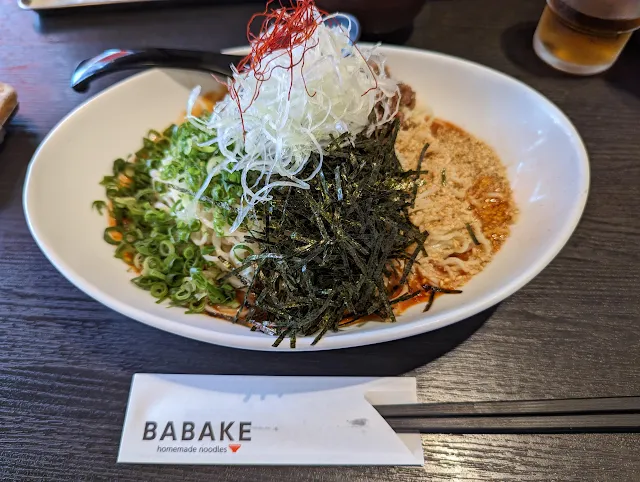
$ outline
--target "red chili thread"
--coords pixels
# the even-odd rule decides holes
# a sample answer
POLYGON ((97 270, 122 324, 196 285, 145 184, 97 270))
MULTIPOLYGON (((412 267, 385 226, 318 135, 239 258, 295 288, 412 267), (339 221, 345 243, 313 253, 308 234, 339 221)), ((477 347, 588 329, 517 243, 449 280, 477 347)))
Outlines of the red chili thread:
POLYGON ((353 45, 356 50, 365 62, 375 82, 375 85, 371 87, 360 96, 364 96, 373 90, 377 90, 378 88, 378 83, 377 76, 374 72, 370 64, 369 63, 363 55, 355 43, 353 45))
POLYGON ((316 45, 308 46, 308 42, 313 36, 318 26, 317 15, 326 15, 327 12, 317 9, 314 0, 297 0, 291 7, 285 7, 280 0, 279 8, 273 9, 274 0, 268 0, 264 11, 253 15, 247 25, 247 38, 251 46, 251 51, 238 65, 238 72, 252 72, 257 83, 253 97, 243 109, 238 91, 233 80, 227 86, 231 98, 237 104, 240 114, 243 131, 243 136, 246 132, 243 115, 256 99, 262 83, 270 79, 274 68, 281 68, 290 70, 289 100, 294 80, 293 68, 303 62, 305 53, 316 45), (282 55, 288 55, 289 59, 288 65, 279 65, 271 69, 269 64, 281 56, 274 57, 264 63, 265 57, 279 50, 283 50, 282 55), (293 49, 300 45, 305 45, 300 60, 294 62, 293 49), (259 31, 256 35, 251 33, 251 26, 257 19, 262 19, 259 31))
MULTIPOLYGON (((275 68, 290 69, 290 83, 288 97, 290 99, 294 78, 294 68, 299 65, 304 69, 304 59, 306 52, 317 46, 318 41, 309 46, 309 41, 315 33, 318 26, 317 15, 326 16, 327 12, 316 8, 314 0, 296 0, 292 6, 286 7, 279 1, 279 8, 272 9, 275 0, 268 0, 264 11, 253 15, 247 25, 247 38, 251 47, 251 51, 237 66, 238 72, 251 72, 257 82, 256 89, 249 103, 243 109, 237 88, 233 79, 229 82, 221 82, 228 87, 230 98, 238 105, 244 137, 246 133, 243 115, 258 97, 261 84, 269 80, 275 68), (289 65, 278 65, 271 68, 271 63, 286 54, 289 58, 289 65), (294 63, 293 50, 300 45, 304 46, 302 54, 299 60, 294 63), (251 34, 251 27, 254 21, 263 18, 257 35, 251 34), (263 66, 264 58, 279 50, 283 50, 281 54, 270 58, 263 66)), ((361 95, 365 96, 369 92, 378 88, 377 77, 371 67, 367 64, 376 84, 361 95)), ((315 97, 316 93, 310 94, 303 74, 302 77, 306 93, 311 97, 315 97)), ((367 61, 354 43, 354 46, 362 58, 367 61)))

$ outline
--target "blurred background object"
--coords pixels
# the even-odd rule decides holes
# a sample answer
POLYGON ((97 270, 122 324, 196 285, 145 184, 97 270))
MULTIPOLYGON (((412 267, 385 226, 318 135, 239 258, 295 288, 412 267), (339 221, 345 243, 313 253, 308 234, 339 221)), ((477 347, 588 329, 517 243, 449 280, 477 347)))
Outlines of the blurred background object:
POLYGON ((425 0, 316 0, 318 8, 331 12, 339 11, 350 13, 357 17, 361 24, 363 40, 375 41, 379 40, 400 43, 407 39, 413 29, 413 22, 425 3, 425 0))
POLYGON ((534 36, 534 48, 539 57, 554 68, 569 73, 581 75, 593 75, 604 71, 611 67, 628 41, 633 31, 640 27, 640 0, 548 0, 534 36))
POLYGON ((157 5, 158 3, 171 4, 179 3, 184 5, 189 4, 206 3, 216 5, 227 5, 243 3, 261 3, 260 0, 18 0, 18 5, 25 10, 32 10, 44 12, 80 7, 110 7, 129 6, 138 7, 149 3, 157 5))
MULTIPOLYGON (((414 20, 422 9, 426 0, 315 0, 318 8, 331 12, 345 12, 354 15, 362 25, 362 38, 366 41, 384 41, 390 43, 404 43, 412 32, 414 20)), ((194 5, 210 4, 215 5, 234 5, 250 3, 256 3, 256 11, 267 2, 265 0, 89 0, 16 0, 21 8, 42 13, 68 12, 70 10, 78 10, 78 7, 92 7, 100 9, 155 8, 161 6, 194 5)), ((279 4, 290 5, 297 0, 281 0, 273 3, 272 7, 279 4)))
POLYGON ((4 138, 4 131, 3 127, 8 121, 18 104, 17 94, 14 88, 7 84, 0 82, 0 144, 4 138))

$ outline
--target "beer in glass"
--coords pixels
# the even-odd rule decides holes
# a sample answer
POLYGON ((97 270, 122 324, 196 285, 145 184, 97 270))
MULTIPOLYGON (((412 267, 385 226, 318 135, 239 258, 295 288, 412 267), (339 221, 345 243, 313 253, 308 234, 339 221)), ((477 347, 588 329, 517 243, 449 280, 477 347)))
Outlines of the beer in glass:
POLYGON ((560 70, 579 75, 592 75, 606 70, 614 63, 634 30, 640 27, 640 0, 547 0, 547 4, 540 20, 534 36, 534 48, 539 57, 547 63, 560 70))

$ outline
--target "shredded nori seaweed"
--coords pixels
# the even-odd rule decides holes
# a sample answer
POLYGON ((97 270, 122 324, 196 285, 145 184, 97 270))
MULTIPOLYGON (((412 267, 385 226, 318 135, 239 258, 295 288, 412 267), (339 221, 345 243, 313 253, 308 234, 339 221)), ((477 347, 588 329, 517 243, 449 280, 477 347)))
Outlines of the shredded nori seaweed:
MULTIPOLYGON (((277 336, 274 347, 289 337, 293 348, 297 336, 315 335, 314 344, 329 330, 336 331, 342 318, 356 319, 375 314, 385 321, 396 321, 391 304, 416 296, 418 291, 390 299, 391 295, 406 284, 413 265, 428 236, 410 221, 409 208, 414 205, 421 171, 419 165, 416 171, 404 171, 395 153, 394 147, 399 125, 397 121, 368 136, 359 135, 353 141, 346 135, 337 138, 326 147, 321 170, 309 183, 310 189, 279 188, 272 191, 273 199, 266 205, 263 213, 264 231, 251 233, 246 240, 258 243, 261 253, 246 257, 243 265, 228 275, 237 274, 251 265, 256 275, 248 283, 245 299, 238 311, 253 327, 277 336)), ((321 160, 315 155, 307 170, 298 176, 304 179, 321 160)), ((420 157, 420 165, 426 152, 426 145, 420 157)))
POLYGON ((476 246, 480 245, 480 243, 477 238, 473 230, 473 229, 469 223, 466 223, 465 226, 473 242, 476 246))
POLYGON ((428 301, 423 311, 424 312, 429 311, 435 299, 436 294, 438 293, 455 294, 459 294, 463 292, 460 290, 450 289, 446 289, 431 285, 423 284, 422 288, 425 292, 429 293, 428 301))

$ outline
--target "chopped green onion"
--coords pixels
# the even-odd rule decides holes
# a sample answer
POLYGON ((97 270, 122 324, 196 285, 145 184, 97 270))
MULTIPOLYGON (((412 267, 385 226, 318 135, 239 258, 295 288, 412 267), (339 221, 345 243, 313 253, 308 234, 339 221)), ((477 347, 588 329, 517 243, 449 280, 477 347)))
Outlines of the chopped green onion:
POLYGON ((200 299, 202 300, 197 301, 193 301, 188 304, 189 310, 186 312, 189 314, 197 313, 201 313, 205 310, 206 302, 207 304, 207 299, 205 298, 200 299))
POLYGON ((113 168, 113 173, 116 178, 120 173, 121 173, 124 168, 126 164, 126 160, 119 158, 114 161, 113 168))
POLYGON ((108 199, 112 199, 118 195, 120 191, 119 190, 116 186, 107 186, 106 191, 106 195, 108 199))
POLYGON ((104 240, 108 243, 114 245, 119 245, 123 237, 121 228, 116 226, 112 226, 105 229, 104 234, 104 240))
POLYGON ((189 230, 192 232, 197 232, 201 230, 202 224, 200 220, 196 219, 192 221, 189 226, 189 230))
POLYGON ((236 172, 229 173, 228 178, 229 182, 240 184, 241 182, 241 175, 239 171, 234 171, 236 172))
POLYGON ((158 132, 152 129, 150 131, 149 129, 147 136, 151 141, 156 142, 162 138, 164 136, 158 132))
POLYGON ((124 241, 129 244, 133 244, 134 243, 138 240, 138 236, 136 232, 128 232, 124 234, 124 241))
POLYGON ((162 136, 166 138, 168 138, 172 137, 177 127, 177 126, 173 124, 163 131, 162 136))
POLYGON ((161 270, 163 267, 163 263, 161 259, 157 257, 153 256, 146 257, 143 263, 143 272, 147 272, 151 270, 161 270))
POLYGON ((192 295, 192 291, 184 288, 185 287, 182 287, 172 295, 172 299, 175 301, 179 302, 183 302, 187 300, 192 295))
MULTIPOLYGON (((169 126, 161 133, 151 129, 132 159, 118 159, 114 161, 111 175, 104 176, 100 183, 106 191, 106 198, 112 202, 110 206, 104 201, 95 201, 91 207, 102 214, 107 206, 116 225, 105 230, 104 240, 115 247, 115 255, 133 266, 141 274, 132 281, 137 286, 150 292, 160 302, 168 297, 172 304, 183 306, 191 312, 202 312, 208 302, 237 307, 234 288, 220 280, 221 272, 202 256, 215 255, 215 246, 196 246, 190 236, 204 229, 199 219, 183 220, 179 213, 191 205, 195 193, 200 190, 210 171, 220 160, 214 157, 219 151, 217 144, 205 145, 213 133, 205 132, 190 123, 169 126), (174 191, 181 193, 179 199, 166 200, 165 194, 174 191), (159 204, 168 206, 169 210, 158 208, 159 204)), ((221 235, 236 220, 238 204, 243 192, 241 173, 223 170, 210 181, 213 198, 203 194, 198 201, 204 209, 210 210, 215 232, 221 235)), ((254 253, 238 247, 234 253, 245 257, 254 253)), ((203 119, 208 119, 209 114, 204 114, 203 119)))
POLYGON ((201 251, 202 255, 215 255, 216 251, 215 247, 211 245, 205 245, 201 246, 201 251))
POLYGON ((214 201, 221 201, 225 199, 226 197, 226 193, 223 186, 221 185, 214 185, 211 190, 211 196, 214 201))
POLYGON ((162 282, 158 282, 153 284, 150 286, 150 293, 153 297, 158 298, 163 298, 167 295, 168 291, 168 288, 166 283, 162 282))
POLYGON ((146 272, 145 276, 159 280, 165 281, 166 277, 164 273, 157 269, 151 269, 146 272))
POLYGON ((173 254, 165 258, 164 262, 165 268, 171 272, 182 273, 185 265, 184 259, 173 254))
POLYGON ((144 255, 138 252, 134 257, 133 262, 134 267, 138 270, 142 270, 143 267, 144 255))
POLYGON ((196 251, 193 245, 187 245, 189 246, 185 247, 182 253, 183 257, 187 260, 190 260, 194 258, 196 254, 196 251))
POLYGON ((167 257, 174 254, 175 252, 175 248, 174 246, 170 241, 166 240, 161 240, 158 246, 159 254, 163 257, 167 257))
POLYGON ((115 253, 115 257, 120 259, 124 259, 128 262, 131 261, 132 263, 134 257, 136 254, 135 248, 129 244, 123 242, 116 248, 115 253), (129 260, 125 259, 128 254, 129 260))
POLYGON ((141 253, 146 256, 152 256, 158 253, 158 244, 155 240, 151 239, 145 239, 140 241, 139 241, 134 244, 135 248, 141 253))
POLYGON ((172 287, 176 287, 181 286, 184 275, 180 273, 173 272, 166 275, 165 278, 167 285, 171 286, 172 287))
POLYGON ((130 280, 139 287, 146 290, 150 289, 151 285, 153 285, 157 280, 144 276, 140 276, 130 280))
POLYGON ((102 210, 106 208, 108 206, 107 205, 104 201, 98 200, 97 200, 92 203, 92 208, 97 210, 100 215, 102 215, 102 210))
POLYGON ((237 244, 233 246, 231 251, 238 261, 244 261, 244 259, 248 256, 254 255, 255 253, 253 249, 247 245, 243 244, 237 244), (242 258, 235 253, 239 250, 245 251, 245 253, 249 253, 242 258))
POLYGON ((217 149, 217 147, 212 145, 213 146, 195 146, 196 148, 197 149, 202 152, 211 153, 215 152, 217 149))

